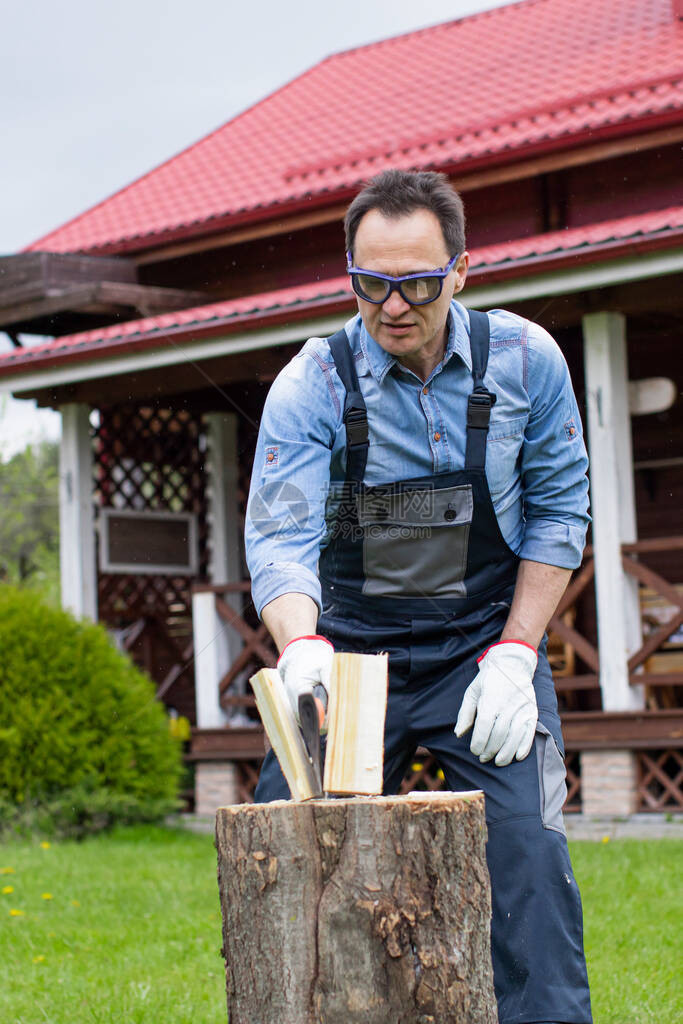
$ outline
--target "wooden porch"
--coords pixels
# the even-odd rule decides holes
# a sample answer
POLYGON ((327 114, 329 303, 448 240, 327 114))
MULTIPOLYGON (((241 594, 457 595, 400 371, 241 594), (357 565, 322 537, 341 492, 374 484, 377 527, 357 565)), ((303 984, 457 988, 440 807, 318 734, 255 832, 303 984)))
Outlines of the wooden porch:
MULTIPOLYGON (((559 700, 567 755, 568 785, 567 812, 582 811, 582 758, 589 751, 632 751, 637 769, 637 811, 683 811, 683 586, 670 581, 647 563, 650 556, 674 558, 683 551, 683 535, 620 545, 623 572, 638 583, 642 640, 628 658, 629 685, 645 694, 642 711, 602 711, 600 680, 600 650, 595 621, 595 557, 590 545, 550 625, 548 650, 559 700)), ((223 667, 214 658, 203 663, 204 671, 214 672, 214 677, 203 681, 202 692, 217 694, 217 710, 224 715, 224 725, 212 728, 194 727, 188 759, 190 763, 235 763, 238 799, 252 800, 260 763, 265 753, 264 735, 255 710, 255 699, 245 688, 245 679, 264 665, 273 666, 277 657, 263 623, 256 625, 247 610, 236 611, 234 597, 242 598, 243 609, 249 609, 249 580, 228 584, 198 584, 193 587, 195 638, 228 633, 239 642, 239 654, 223 667), (242 724, 232 727, 231 720, 237 710, 242 714, 242 724), (244 716, 254 724, 244 725, 244 716)), ((442 788, 443 777, 428 751, 419 749, 401 790, 442 788)))
MULTIPOLYGON (((261 666, 275 664, 275 651, 252 606, 241 543, 253 446, 267 381, 252 385, 238 378, 221 384, 223 408, 233 402, 241 413, 217 412, 215 392, 192 391, 173 400, 141 400, 101 407, 89 418, 85 406, 64 406, 68 455, 70 408, 80 412, 72 430, 90 433, 90 450, 74 441, 73 479, 81 481, 82 509, 94 485, 95 512, 89 524, 82 517, 73 524, 74 558, 83 556, 83 541, 101 508, 150 511, 163 509, 196 517, 198 572, 184 575, 105 571, 91 551, 91 568, 78 579, 96 579, 95 599, 81 611, 101 618, 157 683, 159 697, 194 726, 187 757, 198 778, 209 769, 217 776, 225 766, 234 799, 251 800, 265 744, 247 680, 261 666)), ((561 338, 575 383, 587 375, 583 398, 591 443, 593 531, 590 543, 551 624, 549 649, 566 738, 569 789, 568 810, 587 810, 593 799, 590 778, 622 771, 616 764, 620 757, 635 781, 634 809, 669 812, 683 809, 681 748, 683 695, 683 540, 675 510, 681 490, 680 458, 659 458, 683 433, 680 403, 668 414, 666 439, 661 437, 661 419, 644 416, 633 430, 633 453, 616 450, 615 438, 632 434, 626 395, 625 322, 620 314, 588 314, 584 338, 585 367, 582 363, 581 337, 574 331, 561 338), (605 342, 611 355, 604 366, 591 364, 591 349, 605 342), (622 378, 621 405, 611 393, 622 378), (591 399, 601 395, 600 409, 591 399)), ((427 752, 420 752, 404 783, 405 788, 438 788, 443 781, 427 752)), ((629 361, 637 378, 652 370, 643 351, 644 338, 637 323, 629 329, 629 361)), ((666 334, 649 341, 650 359, 657 343, 657 364, 664 366, 666 334)), ((84 593, 83 583, 74 582, 77 593, 84 593)))

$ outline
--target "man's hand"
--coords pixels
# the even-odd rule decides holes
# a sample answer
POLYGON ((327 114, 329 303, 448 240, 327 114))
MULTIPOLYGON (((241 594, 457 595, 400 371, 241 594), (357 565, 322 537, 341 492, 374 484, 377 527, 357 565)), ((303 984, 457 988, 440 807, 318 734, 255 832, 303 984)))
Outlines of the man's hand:
POLYGON ((505 640, 491 646, 478 660, 479 668, 478 675, 465 692, 455 728, 456 735, 460 737, 475 723, 470 746, 472 753, 478 756, 481 762, 487 762, 495 757, 495 764, 501 766, 509 764, 513 759, 522 760, 528 755, 533 742, 538 716, 536 698, 532 682, 537 663, 537 654, 534 648, 522 641, 505 640))
POLYGON ((333 645, 326 639, 318 635, 311 635, 294 638, 284 648, 277 663, 278 668, 295 715, 298 722, 298 698, 303 693, 312 693, 322 701, 325 709, 327 705, 327 695, 334 651, 333 645))

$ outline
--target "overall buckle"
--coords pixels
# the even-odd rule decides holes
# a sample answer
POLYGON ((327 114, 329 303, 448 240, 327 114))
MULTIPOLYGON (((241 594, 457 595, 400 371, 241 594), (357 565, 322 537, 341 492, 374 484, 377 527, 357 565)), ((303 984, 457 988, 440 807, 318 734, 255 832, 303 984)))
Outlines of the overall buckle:
POLYGON ((352 447, 368 444, 368 423, 366 410, 354 409, 352 408, 347 411, 344 417, 347 435, 347 443, 352 447))
POLYGON ((484 389, 480 391, 475 391, 470 394, 468 398, 467 421, 467 427, 470 428, 487 430, 489 425, 490 420, 491 410, 497 399, 495 394, 484 389))

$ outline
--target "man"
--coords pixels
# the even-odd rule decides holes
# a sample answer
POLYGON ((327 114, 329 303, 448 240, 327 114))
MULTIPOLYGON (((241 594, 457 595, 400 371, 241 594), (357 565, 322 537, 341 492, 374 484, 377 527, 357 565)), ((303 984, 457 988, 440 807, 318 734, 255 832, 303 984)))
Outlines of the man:
MULTIPOLYGON (((475 313, 452 298, 464 288, 468 267, 462 202, 442 174, 387 171, 375 177, 350 205, 345 221, 348 266, 360 313, 331 339, 311 339, 275 380, 265 405, 255 459, 246 532, 254 601, 281 653, 278 666, 294 708, 303 689, 324 694, 334 649, 389 653, 389 694, 385 735, 385 792, 396 792, 418 744, 435 754, 451 790, 481 788, 486 794, 489 866, 493 896, 492 951, 500 1022, 591 1022, 590 1005, 582 944, 581 905, 567 850, 561 811, 566 791, 560 725, 543 632, 582 554, 587 524, 587 462, 579 415, 563 354, 545 330, 509 312, 475 313)), ((255 799, 263 801, 290 795, 272 752, 265 760, 255 799)))

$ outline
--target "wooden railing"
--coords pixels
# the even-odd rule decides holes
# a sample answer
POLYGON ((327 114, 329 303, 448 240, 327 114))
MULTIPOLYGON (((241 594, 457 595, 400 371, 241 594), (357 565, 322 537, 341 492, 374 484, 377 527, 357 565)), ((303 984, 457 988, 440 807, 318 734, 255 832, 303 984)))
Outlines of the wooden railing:
POLYGON ((584 562, 571 581, 548 625, 549 637, 558 637, 566 646, 573 655, 577 654, 592 672, 583 675, 554 673, 555 684, 557 691, 599 690, 599 653, 595 645, 579 632, 572 624, 574 617, 572 613, 589 587, 593 584, 595 573, 595 563, 591 549, 587 549, 584 558, 584 562))
POLYGON ((214 607, 218 624, 235 632, 241 641, 239 652, 219 675, 217 682, 220 705, 225 710, 255 707, 255 700, 252 694, 231 692, 237 680, 243 679, 245 674, 250 675, 263 666, 270 667, 275 665, 277 658, 275 650, 266 627, 261 623, 254 627, 247 622, 243 614, 225 599, 234 594, 249 594, 251 585, 250 580, 226 584, 201 584, 193 586, 193 594, 203 594, 210 593, 214 595, 214 607))
MULTIPOLYGON (((645 611, 641 606, 641 617, 646 628, 640 646, 628 659, 629 681, 631 685, 646 686, 651 707, 665 706, 672 707, 679 703, 671 688, 683 685, 683 643, 672 648, 665 645, 683 622, 683 587, 675 585, 646 565, 643 559, 651 555, 683 551, 683 535, 622 544, 621 549, 624 572, 672 608, 667 621, 657 623, 648 631, 649 622, 645 611), (655 654, 664 655, 656 671, 648 671, 648 664, 655 654), (662 672, 662 663, 668 657, 673 662, 672 670, 662 672)), ((599 689, 600 655, 595 643, 574 627, 575 614, 594 583, 595 565, 593 549, 589 546, 585 550, 583 563, 572 580, 549 624, 548 631, 552 640, 561 642, 571 656, 564 659, 573 665, 575 655, 586 665, 589 671, 583 674, 564 671, 554 674, 557 693, 574 692, 599 689)))
MULTIPOLYGON (((673 610, 659 623, 644 622, 652 627, 629 660, 630 683, 647 687, 648 707, 641 712, 564 711, 562 716, 566 747, 568 797, 565 811, 581 811, 581 752, 585 750, 634 749, 639 765, 638 802, 640 810, 663 811, 683 808, 683 710, 669 703, 663 711, 651 697, 656 693, 658 701, 674 686, 683 686, 683 671, 647 671, 648 662, 664 646, 683 621, 683 593, 643 561, 650 554, 683 550, 683 536, 622 545, 623 570, 673 610)), ((273 666, 277 658, 265 626, 241 607, 233 596, 249 594, 249 580, 230 584, 194 586, 193 594, 211 594, 214 601, 205 603, 205 614, 210 603, 213 625, 205 634, 210 637, 226 630, 233 639, 230 663, 216 665, 215 680, 221 707, 226 712, 241 710, 253 717, 252 728, 205 728, 193 730, 190 761, 232 760, 237 767, 239 800, 251 800, 265 748, 263 731, 251 710, 256 705, 252 694, 244 692, 245 678, 264 665, 273 666)), ((599 652, 593 639, 582 634, 575 624, 581 601, 592 597, 595 571, 593 552, 588 548, 581 568, 576 572, 550 624, 550 632, 565 648, 564 666, 572 669, 554 677, 559 693, 599 690, 599 652), (589 670, 584 676, 575 672, 575 661, 580 659, 589 670)), ((425 750, 418 750, 402 788, 440 789, 444 783, 433 757, 425 750)))
MULTIPOLYGON (((625 573, 670 605, 673 610, 665 622, 646 632, 639 647, 627 660, 631 685, 646 685, 649 693, 666 691, 675 686, 683 686, 683 668, 677 666, 670 671, 646 671, 654 653, 661 653, 669 638, 683 623, 683 588, 678 588, 642 561, 647 555, 683 551, 683 535, 642 541, 622 545, 622 563, 625 573)), ((555 671, 555 684, 559 693, 599 690, 600 654, 594 640, 581 633, 575 624, 576 612, 594 585, 595 561, 592 547, 587 547, 583 563, 573 578, 547 628, 553 642, 559 641, 567 655, 564 660, 571 670, 555 671), (574 664, 577 657, 589 670, 582 674, 576 672, 574 664)), ((220 675, 218 684, 222 708, 253 707, 255 703, 252 694, 232 692, 234 682, 264 666, 274 666, 276 653, 264 623, 250 624, 229 600, 229 595, 250 593, 250 581, 244 581, 226 584, 200 584, 193 587, 193 593, 213 593, 216 616, 222 627, 235 633, 241 642, 240 650, 220 675)), ((172 674, 161 685, 159 690, 165 691, 173 682, 172 674)), ((665 706, 673 706, 670 694, 664 701, 665 706)), ((178 652, 181 664, 189 652, 178 652)), ((683 663, 683 642, 680 659, 683 663)))
POLYGON ((191 636, 181 647, 169 631, 168 625, 161 614, 151 610, 139 618, 126 629, 120 645, 133 659, 156 682, 156 697, 160 700, 167 698, 170 690, 179 679, 187 673, 191 673, 193 665, 193 645, 191 636), (161 651, 165 652, 167 662, 171 661, 171 667, 160 677, 158 670, 161 651))
MULTIPOLYGON (((639 649, 632 654, 628 662, 631 685, 644 685, 651 689, 683 685, 683 669, 669 672, 636 672, 641 666, 647 668, 646 662, 667 643, 672 635, 683 623, 683 592, 643 563, 640 556, 654 553, 658 554, 683 550, 683 537, 678 536, 641 541, 622 545, 622 564, 625 572, 664 599, 673 610, 670 618, 658 628, 646 636, 639 649)), ((683 652, 683 643, 679 646, 683 652)))

